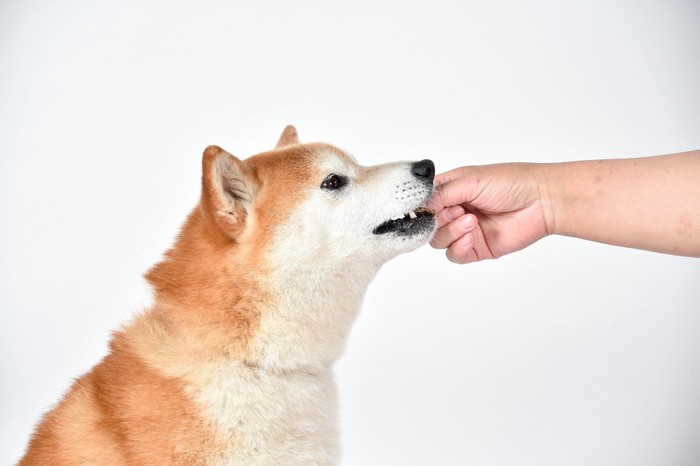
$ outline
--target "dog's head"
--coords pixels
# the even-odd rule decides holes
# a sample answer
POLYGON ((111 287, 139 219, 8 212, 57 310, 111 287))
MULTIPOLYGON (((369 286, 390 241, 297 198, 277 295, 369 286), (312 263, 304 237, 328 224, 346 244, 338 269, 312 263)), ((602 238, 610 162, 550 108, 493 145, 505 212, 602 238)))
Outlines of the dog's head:
POLYGON ((285 129, 275 150, 241 160, 213 145, 206 149, 203 160, 203 193, 202 206, 226 238, 267 255, 274 254, 273 265, 280 268, 280 252, 297 266, 336 267, 347 260, 385 261, 399 253, 409 251, 427 242, 435 226, 433 213, 423 207, 433 191, 434 164, 429 160, 414 162, 398 162, 368 167, 362 166, 342 150, 326 144, 298 144, 295 128, 290 126, 285 129))
POLYGON ((383 263, 400 253, 409 251, 427 242, 435 227, 434 214, 423 207, 433 191, 434 166, 431 161, 399 162, 369 167, 362 166, 341 150, 325 143, 299 144, 294 127, 287 127, 274 150, 242 160, 215 146, 206 149, 203 156, 202 193, 200 202, 185 224, 175 245, 146 276, 155 288, 157 303, 167 303, 171 315, 189 332, 199 332, 211 347, 237 354, 251 364, 281 368, 325 364, 338 356, 370 280, 383 263))

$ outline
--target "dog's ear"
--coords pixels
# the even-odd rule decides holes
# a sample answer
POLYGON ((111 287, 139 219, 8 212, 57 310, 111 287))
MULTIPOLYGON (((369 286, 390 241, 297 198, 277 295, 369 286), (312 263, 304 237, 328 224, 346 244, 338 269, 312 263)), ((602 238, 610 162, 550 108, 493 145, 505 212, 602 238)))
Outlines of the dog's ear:
POLYGON ((297 131, 295 127, 291 125, 287 125, 284 129, 275 147, 277 149, 290 145, 297 144, 299 143, 297 131))
POLYGON ((217 146, 209 146, 204 152, 202 162, 202 197, 201 206, 225 234, 234 239, 242 232, 252 207, 257 185, 254 173, 250 166, 217 146))

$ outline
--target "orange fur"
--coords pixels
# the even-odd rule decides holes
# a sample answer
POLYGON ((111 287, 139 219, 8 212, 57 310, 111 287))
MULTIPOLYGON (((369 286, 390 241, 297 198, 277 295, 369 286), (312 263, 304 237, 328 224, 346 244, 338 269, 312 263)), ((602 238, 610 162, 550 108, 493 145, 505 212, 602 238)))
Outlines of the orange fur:
POLYGON ((299 142, 297 133, 296 128, 288 124, 285 128, 275 148, 278 149, 289 145, 298 144, 299 142))
POLYGON ((54 465, 97 464, 121 465, 196 464, 198 459, 196 452, 206 450, 211 437, 206 426, 198 415, 195 406, 184 395, 182 383, 175 379, 164 376, 146 364, 129 345, 123 335, 117 334, 110 346, 110 354, 89 373, 80 378, 56 408, 47 414, 37 430, 27 453, 19 465, 54 465))

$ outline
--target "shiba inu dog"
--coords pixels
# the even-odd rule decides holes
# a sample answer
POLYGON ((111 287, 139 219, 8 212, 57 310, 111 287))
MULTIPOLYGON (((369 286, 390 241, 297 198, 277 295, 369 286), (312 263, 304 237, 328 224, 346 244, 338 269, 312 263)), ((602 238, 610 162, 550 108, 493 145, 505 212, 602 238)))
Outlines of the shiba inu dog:
POLYGON ((342 151, 328 144, 299 144, 295 128, 287 126, 274 150, 241 160, 213 145, 203 152, 201 201, 188 217, 173 246, 145 276, 154 289, 154 305, 112 336, 109 354, 88 373, 79 378, 55 408, 43 417, 19 465, 290 465, 338 463, 336 393, 331 366, 340 354, 369 282, 385 261, 425 244, 435 228, 434 213, 423 207, 433 191, 434 164, 428 160, 363 167, 342 151))

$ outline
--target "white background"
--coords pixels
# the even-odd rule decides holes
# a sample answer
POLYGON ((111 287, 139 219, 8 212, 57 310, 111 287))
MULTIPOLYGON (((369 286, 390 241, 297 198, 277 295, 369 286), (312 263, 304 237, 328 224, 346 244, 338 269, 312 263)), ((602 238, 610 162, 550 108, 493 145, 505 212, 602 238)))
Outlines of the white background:
MULTIPOLYGON (((3 1, 0 9, 0 463, 17 461, 38 418, 72 382, 105 354, 109 333, 149 303, 150 295, 141 275, 159 258, 198 199, 201 151, 214 143, 243 158, 271 147, 286 123, 296 124, 303 141, 329 141, 353 153, 364 164, 430 157, 441 171, 461 165, 516 161, 549 161, 654 155, 700 148, 700 3, 691 1, 399 1, 191 2, 3 1)), ((526 250, 499 260, 463 266, 448 263, 442 252, 427 247, 386 264, 372 285, 337 372, 341 396, 344 465, 613 466, 687 466, 700 464, 700 261, 549 237, 526 250)))

